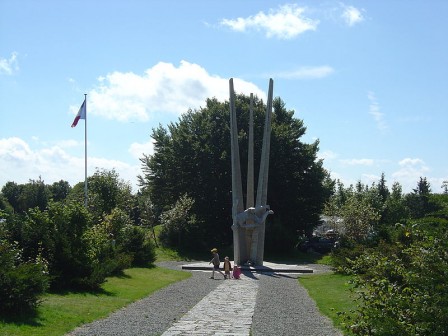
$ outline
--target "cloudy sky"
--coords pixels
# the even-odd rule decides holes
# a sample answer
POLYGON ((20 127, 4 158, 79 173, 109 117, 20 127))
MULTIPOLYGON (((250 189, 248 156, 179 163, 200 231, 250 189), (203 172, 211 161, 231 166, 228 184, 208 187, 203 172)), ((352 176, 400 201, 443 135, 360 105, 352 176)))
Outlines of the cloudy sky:
POLYGON ((398 180, 406 193, 415 188, 420 177, 426 177, 435 192, 442 192, 441 183, 448 178, 447 136, 448 118, 448 63, 447 22, 448 0, 421 1, 389 0, 365 1, 309 1, 293 2, 254 0, 199 1, 115 1, 0 0, 0 187, 9 181, 23 183, 40 177, 49 184, 62 179, 73 185, 84 180, 84 119, 74 128, 70 127, 87 93, 88 175, 97 168, 114 169, 137 190, 136 176, 141 173, 140 156, 152 153, 151 128, 177 120, 183 112, 203 106, 207 96, 228 101, 228 78, 234 78, 236 91, 265 97, 269 78, 274 78, 274 91, 307 127, 304 143, 320 139, 320 156, 333 177, 339 179, 347 186, 358 181, 368 184, 378 180, 383 171, 389 185, 398 180))

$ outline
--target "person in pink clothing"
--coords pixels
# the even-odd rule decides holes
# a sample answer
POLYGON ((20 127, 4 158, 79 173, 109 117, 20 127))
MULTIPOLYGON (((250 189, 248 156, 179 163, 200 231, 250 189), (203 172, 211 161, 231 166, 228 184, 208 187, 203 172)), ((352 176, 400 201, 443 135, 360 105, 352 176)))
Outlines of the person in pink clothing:
POLYGON ((233 268, 233 278, 236 279, 240 279, 241 269, 235 264, 233 268))

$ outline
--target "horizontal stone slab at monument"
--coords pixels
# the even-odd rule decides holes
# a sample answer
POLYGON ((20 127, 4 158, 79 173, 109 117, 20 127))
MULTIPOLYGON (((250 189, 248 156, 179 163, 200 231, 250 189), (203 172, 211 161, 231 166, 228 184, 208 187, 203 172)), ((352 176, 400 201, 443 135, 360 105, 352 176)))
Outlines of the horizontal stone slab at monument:
MULTIPOLYGON (((264 262, 264 266, 249 266, 243 265, 239 267, 243 272, 248 271, 258 273, 314 273, 313 269, 310 268, 304 265, 288 264, 284 264, 268 262, 264 262)), ((208 262, 199 262, 197 263, 193 263, 182 265, 182 269, 187 270, 198 270, 196 271, 212 270, 212 265, 208 264, 208 262)), ((231 260, 232 265, 235 264, 231 260)))

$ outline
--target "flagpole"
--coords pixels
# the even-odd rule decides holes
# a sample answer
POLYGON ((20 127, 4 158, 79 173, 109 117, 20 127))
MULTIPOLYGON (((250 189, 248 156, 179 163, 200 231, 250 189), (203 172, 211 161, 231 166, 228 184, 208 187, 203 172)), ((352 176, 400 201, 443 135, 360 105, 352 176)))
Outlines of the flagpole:
POLYGON ((87 209, 87 190, 88 192, 87 185, 87 94, 85 94, 85 185, 84 189, 85 195, 85 206, 87 209))

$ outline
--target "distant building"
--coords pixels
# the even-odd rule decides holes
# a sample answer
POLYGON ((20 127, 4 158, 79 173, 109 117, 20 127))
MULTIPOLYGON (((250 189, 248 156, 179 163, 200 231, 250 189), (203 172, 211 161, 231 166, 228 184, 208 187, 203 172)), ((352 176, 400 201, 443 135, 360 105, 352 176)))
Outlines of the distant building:
POLYGON ((343 219, 339 217, 335 216, 329 216, 321 215, 320 218, 320 223, 315 229, 313 232, 313 235, 318 236, 324 236, 330 234, 342 234, 346 231, 345 230, 343 223, 343 219))

